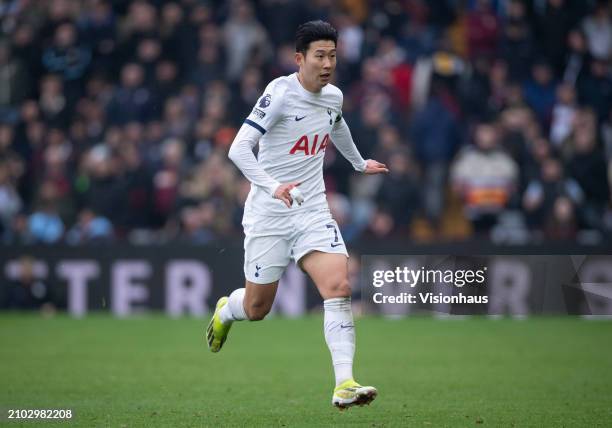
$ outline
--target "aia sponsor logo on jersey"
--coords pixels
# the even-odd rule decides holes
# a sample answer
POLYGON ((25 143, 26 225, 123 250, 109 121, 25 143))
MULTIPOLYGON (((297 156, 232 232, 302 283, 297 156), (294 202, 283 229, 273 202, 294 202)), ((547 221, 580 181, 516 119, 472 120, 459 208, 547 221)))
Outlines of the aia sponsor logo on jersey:
POLYGON ((326 147, 329 142, 329 134, 325 134, 321 141, 318 134, 310 138, 306 135, 301 136, 291 149, 289 154, 293 155, 297 154, 310 155, 315 155, 322 151, 324 152, 326 147))

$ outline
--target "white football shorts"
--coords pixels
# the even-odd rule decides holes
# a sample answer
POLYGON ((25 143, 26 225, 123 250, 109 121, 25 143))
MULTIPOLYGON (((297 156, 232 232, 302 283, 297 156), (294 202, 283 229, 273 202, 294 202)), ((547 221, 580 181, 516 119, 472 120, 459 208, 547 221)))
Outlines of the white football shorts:
POLYGON ((244 269, 245 277, 248 281, 259 284, 267 284, 279 280, 289 263, 294 260, 297 264, 303 256, 313 251, 342 254, 348 257, 347 250, 336 221, 332 217, 328 208, 311 211, 307 211, 288 216, 247 215, 243 220, 245 238, 244 242, 245 256, 244 269))

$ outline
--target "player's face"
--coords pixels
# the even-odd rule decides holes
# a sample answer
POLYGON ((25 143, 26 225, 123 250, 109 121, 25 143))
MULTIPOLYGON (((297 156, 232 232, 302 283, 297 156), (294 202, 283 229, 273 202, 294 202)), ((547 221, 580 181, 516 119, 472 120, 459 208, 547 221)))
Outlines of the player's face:
POLYGON ((318 92, 323 87, 330 82, 336 67, 336 46, 333 41, 323 40, 311 42, 305 56, 301 53, 296 53, 296 60, 300 69, 299 73, 307 90, 318 92))

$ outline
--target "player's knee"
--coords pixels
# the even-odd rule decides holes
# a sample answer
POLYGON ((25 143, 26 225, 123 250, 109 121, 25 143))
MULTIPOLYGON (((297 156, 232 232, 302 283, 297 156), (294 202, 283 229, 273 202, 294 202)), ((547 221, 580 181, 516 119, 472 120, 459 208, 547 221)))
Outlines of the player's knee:
POLYGON ((328 293, 333 297, 347 297, 351 296, 351 289, 349 281, 345 278, 341 278, 330 282, 328 289, 328 293))
POLYGON ((245 304, 245 311, 249 320, 252 321, 259 321, 264 319, 266 315, 270 312, 271 306, 265 302, 253 302, 249 304, 245 304))

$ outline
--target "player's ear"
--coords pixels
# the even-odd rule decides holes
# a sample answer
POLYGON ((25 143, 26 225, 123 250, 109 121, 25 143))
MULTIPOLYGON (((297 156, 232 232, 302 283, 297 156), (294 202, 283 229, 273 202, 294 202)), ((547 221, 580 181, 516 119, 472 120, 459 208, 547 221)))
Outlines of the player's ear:
POLYGON ((299 68, 301 66, 305 59, 303 54, 300 52, 296 52, 295 55, 295 61, 299 68))

